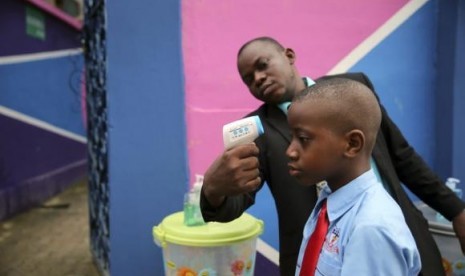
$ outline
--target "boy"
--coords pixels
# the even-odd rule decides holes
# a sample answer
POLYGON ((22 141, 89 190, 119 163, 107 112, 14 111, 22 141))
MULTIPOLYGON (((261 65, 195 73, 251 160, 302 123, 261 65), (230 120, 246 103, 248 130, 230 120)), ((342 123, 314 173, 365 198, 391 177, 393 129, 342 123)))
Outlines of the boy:
POLYGON ((293 136, 286 153, 289 159, 289 172, 303 185, 314 185, 322 181, 327 183, 321 192, 316 205, 305 226, 295 275, 418 275, 421 268, 420 257, 414 240, 400 208, 383 187, 371 168, 370 159, 381 120, 381 110, 373 93, 365 86, 360 83, 346 79, 335 78, 319 82, 306 89, 295 97, 288 111, 288 120, 293 136), (317 237, 318 232, 322 232, 320 242, 317 237))

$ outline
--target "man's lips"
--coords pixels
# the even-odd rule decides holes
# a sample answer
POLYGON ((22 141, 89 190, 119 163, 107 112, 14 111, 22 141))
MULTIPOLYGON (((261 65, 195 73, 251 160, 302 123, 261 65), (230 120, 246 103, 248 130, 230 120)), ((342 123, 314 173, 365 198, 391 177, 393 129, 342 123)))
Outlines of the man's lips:
POLYGON ((262 95, 265 96, 269 95, 273 90, 274 83, 272 83, 264 85, 263 89, 262 90, 262 95))

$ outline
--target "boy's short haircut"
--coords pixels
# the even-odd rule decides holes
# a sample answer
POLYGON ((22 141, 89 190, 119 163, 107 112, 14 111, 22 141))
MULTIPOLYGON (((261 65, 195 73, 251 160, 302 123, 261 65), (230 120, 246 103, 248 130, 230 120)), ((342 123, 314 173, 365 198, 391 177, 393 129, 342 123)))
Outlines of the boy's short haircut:
POLYGON ((331 79, 319 81, 315 85, 308 87, 294 97, 294 102, 302 102, 310 100, 323 101, 329 103, 330 107, 325 115, 328 119, 335 131, 345 133, 353 129, 360 129, 365 134, 367 141, 367 145, 371 152, 374 145, 381 121, 381 112, 379 104, 375 95, 368 87, 359 82, 342 78, 331 79))

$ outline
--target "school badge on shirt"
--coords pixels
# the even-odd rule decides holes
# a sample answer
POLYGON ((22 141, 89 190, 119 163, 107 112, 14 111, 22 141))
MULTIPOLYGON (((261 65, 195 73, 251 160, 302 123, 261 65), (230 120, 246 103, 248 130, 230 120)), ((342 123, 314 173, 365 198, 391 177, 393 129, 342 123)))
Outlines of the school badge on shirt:
POLYGON ((339 240, 340 230, 338 227, 336 227, 331 230, 331 232, 328 239, 326 239, 324 245, 323 244, 323 249, 328 252, 331 253, 339 254, 339 248, 337 244, 338 240, 339 240))

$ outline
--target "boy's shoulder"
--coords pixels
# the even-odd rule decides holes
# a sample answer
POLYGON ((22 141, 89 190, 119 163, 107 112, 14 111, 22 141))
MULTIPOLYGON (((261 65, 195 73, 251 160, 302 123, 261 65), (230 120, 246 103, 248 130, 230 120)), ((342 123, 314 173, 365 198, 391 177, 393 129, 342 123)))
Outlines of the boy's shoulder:
POLYGON ((378 187, 373 187, 373 189, 369 189, 365 195, 362 198, 358 207, 357 216, 356 215, 357 224, 362 225, 369 226, 367 225, 377 226, 375 225, 384 226, 388 225, 391 223, 400 223, 406 225, 404 216, 399 206, 395 201, 381 185, 378 187))

